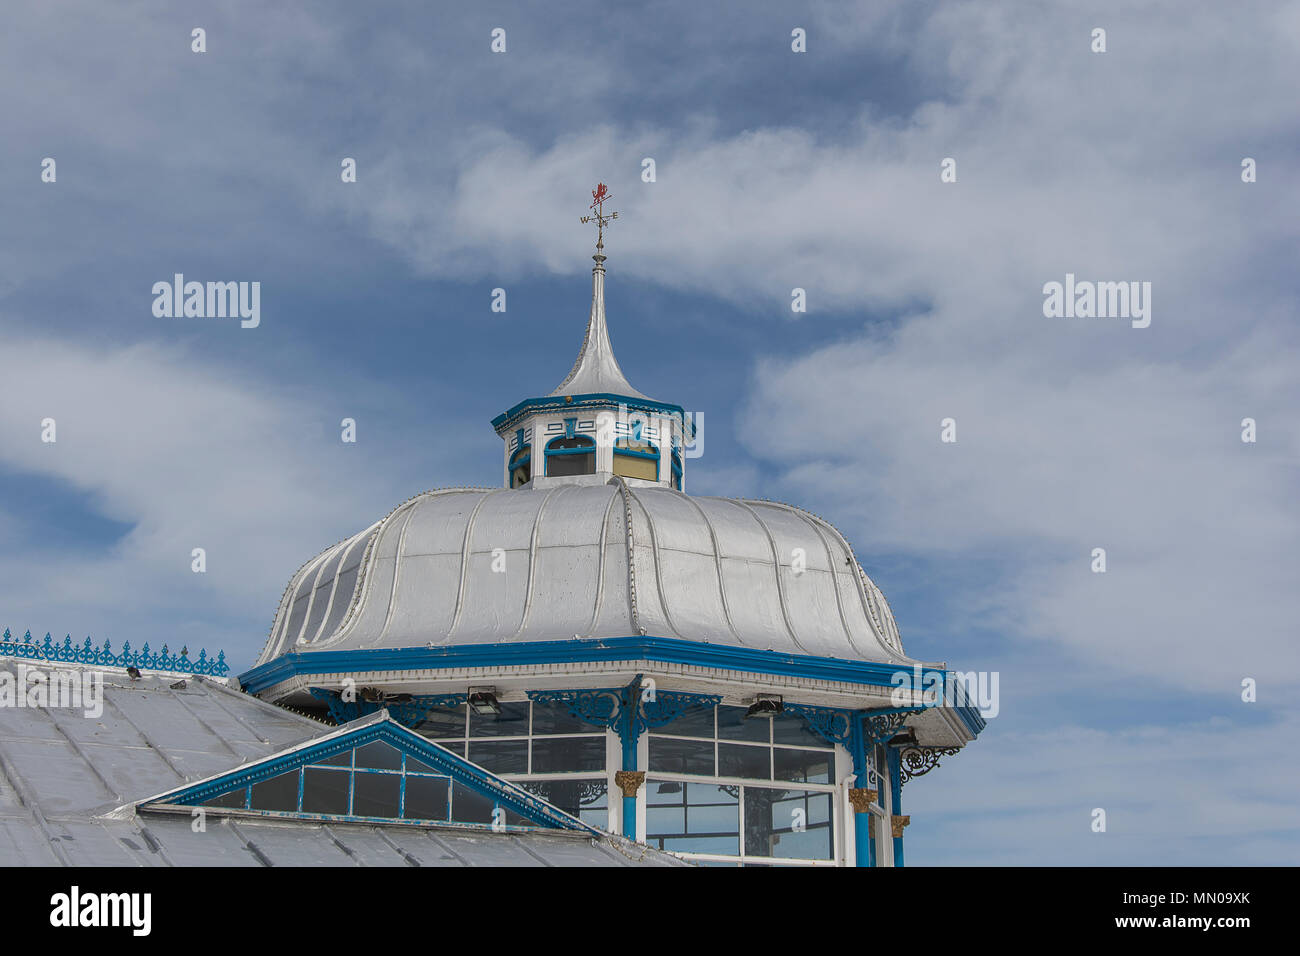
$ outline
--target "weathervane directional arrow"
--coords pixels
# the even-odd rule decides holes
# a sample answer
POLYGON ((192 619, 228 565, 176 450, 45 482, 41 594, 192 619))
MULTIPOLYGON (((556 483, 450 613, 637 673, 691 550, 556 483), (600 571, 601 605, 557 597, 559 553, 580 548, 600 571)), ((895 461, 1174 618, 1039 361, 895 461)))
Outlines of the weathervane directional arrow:
POLYGON ((579 221, 583 224, 594 222, 598 225, 598 231, 597 254, 603 254, 603 229, 612 221, 618 218, 618 211, 606 215, 603 211, 603 203, 612 198, 605 183, 598 183, 597 188, 592 191, 593 201, 589 208, 595 210, 595 214, 581 217, 579 221))

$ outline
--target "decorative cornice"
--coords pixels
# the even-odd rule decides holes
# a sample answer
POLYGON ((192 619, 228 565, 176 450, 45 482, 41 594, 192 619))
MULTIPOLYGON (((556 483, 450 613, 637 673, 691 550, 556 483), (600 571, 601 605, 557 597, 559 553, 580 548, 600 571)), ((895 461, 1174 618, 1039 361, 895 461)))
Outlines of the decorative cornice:
POLYGON ((13 641, 10 631, 7 627, 0 642, 0 656, 48 662, 70 663, 122 668, 133 667, 142 670, 220 677, 224 677, 230 672, 222 651, 215 659, 209 659, 202 648, 196 661, 188 659, 188 648, 183 647, 178 655, 171 655, 166 644, 158 653, 151 652, 147 641, 139 651, 132 651, 129 641, 124 642, 121 654, 111 652, 111 642, 107 639, 100 648, 93 648, 89 636, 80 647, 74 646, 69 634, 61 644, 53 641, 49 632, 41 643, 33 641, 29 629, 21 641, 13 641))
POLYGON ((666 416, 679 422, 684 431, 688 428, 685 411, 682 406, 617 393, 589 393, 564 396, 549 396, 526 399, 493 419, 491 423, 497 434, 503 436, 527 415, 542 412, 580 408, 603 407, 607 408, 625 406, 629 409, 666 416))

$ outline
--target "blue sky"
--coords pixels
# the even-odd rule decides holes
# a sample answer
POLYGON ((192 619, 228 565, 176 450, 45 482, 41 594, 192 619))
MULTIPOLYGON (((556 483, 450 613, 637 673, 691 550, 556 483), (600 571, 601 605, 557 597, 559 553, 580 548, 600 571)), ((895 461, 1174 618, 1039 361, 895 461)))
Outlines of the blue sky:
POLYGON ((887 596, 912 656, 1000 673, 1001 712, 976 744, 906 789, 912 863, 1297 863, 1297 650, 1297 251, 1300 6, 1295 3, 977 3, 544 5, 166 4, 13 4, 0 40, 1 198, 0 301, 0 625, 41 634, 221 648, 240 670, 260 651, 285 582, 303 561, 429 487, 500 484, 500 447, 488 421, 518 400, 554 389, 573 363, 589 306, 591 234, 576 222, 596 181, 609 183, 621 216, 608 238, 607 303, 614 345, 629 380, 644 393, 705 413, 705 455, 687 467, 691 492, 785 499, 833 520, 887 596), (261 281, 262 323, 153 317, 151 285, 179 271, 191 279, 261 281), (1043 317, 1041 287, 1065 277, 1152 282, 1152 323, 1043 317), (338 442, 341 418, 358 420, 357 444, 338 442), (207 549, 208 573, 190 573, 191 548, 207 549), (1092 548, 1107 548, 1108 573, 1090 573, 1092 548), (939 443, 943 417, 958 421, 958 443, 939 443), (341 158, 357 158, 358 182, 340 182, 341 158), (808 312, 790 312, 791 288, 807 289, 808 312), (1257 419, 1259 442, 1240 442, 1242 418, 1257 419), (1107 809, 1108 832, 1090 832, 1091 808, 1107 809), (193 27, 206 28, 208 53, 190 52, 193 27), (44 417, 57 419, 58 443, 39 441, 44 417), (939 182, 943 158, 957 159, 957 183, 939 182), (1107 53, 1090 52, 1092 28, 1107 29, 1107 53), (792 28, 807 30, 807 53, 790 52, 792 28), (57 183, 40 182, 42 158, 57 160, 57 183), (1240 701, 1245 677, 1259 681, 1258 703, 1240 701), (490 312, 492 288, 507 289, 507 312, 490 312), (507 30, 507 52, 489 52, 494 27, 507 30), (1242 158, 1257 160, 1258 182, 1241 182, 1242 158), (641 181, 642 158, 655 158, 657 182, 641 181))

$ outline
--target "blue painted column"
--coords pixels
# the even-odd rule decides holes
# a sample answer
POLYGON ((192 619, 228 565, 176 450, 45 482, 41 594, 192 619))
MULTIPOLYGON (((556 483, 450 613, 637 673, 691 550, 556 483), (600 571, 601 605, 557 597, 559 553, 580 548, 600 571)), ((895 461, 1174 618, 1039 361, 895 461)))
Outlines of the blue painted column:
POLYGON ((866 740, 862 724, 863 718, 861 714, 853 714, 851 718, 850 751, 854 766, 856 787, 849 789, 849 798, 854 814, 855 867, 875 867, 875 849, 871 821, 870 807, 876 798, 876 791, 867 788, 869 775, 866 758, 866 740))
POLYGON ((901 793, 900 750, 891 746, 887 751, 888 775, 892 801, 890 822, 893 842, 894 867, 904 867, 903 830, 910 822, 910 817, 901 815, 901 793))
POLYGON ((875 866, 874 840, 871 830, 871 820, 870 805, 876 800, 876 790, 864 788, 851 788, 849 792, 849 799, 853 807, 854 815, 855 849, 855 866, 860 867, 868 867, 875 866))
POLYGON ((636 710, 639 704, 640 683, 639 676, 622 693, 622 703, 618 723, 618 730, 622 744, 622 769, 615 773, 615 782, 622 792, 622 832, 625 837, 637 841, 637 794, 645 778, 645 773, 637 770, 637 747, 639 735, 636 726, 636 710))

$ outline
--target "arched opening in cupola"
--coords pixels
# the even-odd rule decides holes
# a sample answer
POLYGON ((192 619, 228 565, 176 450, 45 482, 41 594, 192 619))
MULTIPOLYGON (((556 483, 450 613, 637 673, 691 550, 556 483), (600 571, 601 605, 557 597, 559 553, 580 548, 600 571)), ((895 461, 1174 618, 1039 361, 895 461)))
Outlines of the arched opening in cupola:
POLYGON ((511 456, 509 470, 511 488, 519 488, 531 481, 531 445, 524 445, 511 456))
POLYGON ((613 450, 613 473, 618 476, 657 481, 659 466, 659 448, 651 442, 625 437, 617 440, 613 450))
POLYGON ((576 435, 572 437, 555 438, 545 446, 546 476, 571 476, 591 474, 595 473, 596 442, 588 436, 576 435))

